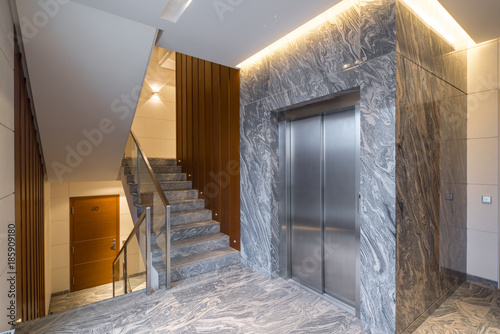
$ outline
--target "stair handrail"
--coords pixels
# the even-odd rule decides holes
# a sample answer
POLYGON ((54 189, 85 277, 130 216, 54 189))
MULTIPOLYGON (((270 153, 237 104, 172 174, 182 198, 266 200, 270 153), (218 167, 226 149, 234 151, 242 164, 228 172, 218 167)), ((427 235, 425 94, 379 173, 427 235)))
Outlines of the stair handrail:
POLYGON ((131 129, 130 134, 137 148, 137 153, 138 178, 137 191, 138 195, 139 203, 141 203, 141 195, 140 190, 141 186, 140 175, 141 173, 140 168, 140 164, 141 158, 144 163, 153 182, 156 190, 164 206, 165 210, 166 219, 165 220, 165 235, 166 253, 165 257, 166 281, 166 289, 169 289, 171 284, 171 275, 170 270, 171 266, 170 253, 170 217, 171 207, 169 202, 154 172, 148 159, 135 135, 131 129))
POLYGON ((146 264, 146 292, 149 296, 152 292, 152 284, 151 280, 152 268, 151 240, 151 207, 146 207, 146 208, 139 218, 133 229, 129 235, 127 239, 121 248, 118 254, 115 258, 112 265, 113 279, 113 298, 116 294, 115 281, 115 267, 121 256, 124 254, 123 274, 124 278, 124 294, 128 294, 128 286, 127 281, 128 277, 127 272, 127 248, 131 241, 136 238, 136 234, 140 227, 146 222, 146 251, 147 255, 146 264))
MULTIPOLYGON (((148 158, 147 157, 144 153, 140 144, 133 132, 134 131, 130 131, 131 136, 133 139, 138 149, 138 163, 139 161, 139 157, 142 157, 145 164, 154 184, 157 191, 160 196, 165 207, 170 206, 170 204, 164 193, 158 180, 152 168, 148 158)), ((137 165, 140 166, 140 164, 137 165)))

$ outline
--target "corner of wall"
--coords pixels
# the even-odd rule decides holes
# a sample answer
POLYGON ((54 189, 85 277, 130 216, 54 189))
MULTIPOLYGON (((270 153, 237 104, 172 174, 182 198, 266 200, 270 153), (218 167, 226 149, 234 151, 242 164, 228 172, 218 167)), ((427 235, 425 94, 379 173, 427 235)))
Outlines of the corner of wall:
POLYGON ((497 39, 472 48, 468 50, 468 116, 467 155, 468 167, 467 184, 467 273, 469 280, 494 286, 498 286, 499 280, 500 263, 499 204, 499 169, 500 146, 499 142, 500 100, 500 45, 497 39), (492 197, 492 204, 486 204, 481 201, 483 196, 492 197))
POLYGON ((0 184, 2 185, 0 191, 0 215, 3 219, 0 223, 0 264, 0 331, 10 330, 11 326, 8 322, 16 319, 16 314, 11 315, 9 308, 12 302, 17 302, 10 292, 16 288, 8 280, 10 272, 8 258, 9 236, 16 236, 9 231, 9 226, 15 225, 14 158, 14 47, 8 39, 9 34, 13 33, 13 23, 9 1, 0 1, 0 151, 3 161, 0 167, 0 184))

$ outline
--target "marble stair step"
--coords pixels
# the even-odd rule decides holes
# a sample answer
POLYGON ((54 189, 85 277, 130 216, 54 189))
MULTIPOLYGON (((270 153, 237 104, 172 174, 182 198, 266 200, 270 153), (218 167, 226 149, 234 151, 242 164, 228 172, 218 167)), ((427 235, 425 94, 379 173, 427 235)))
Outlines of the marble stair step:
POLYGON ((151 166, 177 166, 177 160, 175 159, 156 158, 148 158, 149 162, 150 162, 151 166))
POLYGON ((171 256, 172 260, 197 254, 216 250, 229 247, 229 236, 222 233, 213 234, 186 239, 176 241, 171 243, 171 256))
MULTIPOLYGON (((205 203, 203 199, 186 199, 188 200, 174 201, 169 202, 171 206, 171 214, 189 211, 197 211, 205 209, 205 203)), ((138 209, 138 215, 140 216, 144 210, 143 206, 141 206, 137 205, 138 209)), ((164 210, 162 208, 159 214, 163 214, 164 210)), ((154 210, 156 208, 153 208, 153 212, 154 210)), ((212 220, 210 219, 212 218, 208 219, 206 220, 212 220)))
MULTIPOLYGON (((157 180, 160 182, 177 181, 187 181, 187 177, 186 173, 156 173, 157 180)), ((132 174, 128 174, 127 177, 127 183, 130 184, 136 184, 135 175, 132 174)), ((143 181, 145 179, 150 179, 150 177, 149 173, 145 173, 140 175, 143 177, 143 181)))
MULTIPOLYGON (((194 200, 198 199, 198 190, 173 190, 169 191, 164 191, 166 197, 169 202, 172 202, 188 200, 194 200)), ((134 204, 138 204, 138 199, 137 194, 133 194, 134 198, 134 204)))
MULTIPOLYGON (((148 157, 149 162, 151 166, 177 166, 177 160, 175 159, 158 158, 148 157)), ((124 158, 126 159, 122 159, 122 167, 129 166, 134 163, 136 163, 137 158, 131 159, 133 158, 124 158)))
POLYGON ((178 201, 193 199, 198 199, 198 190, 193 189, 191 190, 178 190, 166 191, 164 192, 169 202, 173 202, 178 201))
POLYGON ((188 200, 174 201, 170 201, 171 209, 171 213, 175 213, 179 212, 197 210, 201 210, 205 208, 205 201, 202 199, 186 199, 188 200))
MULTIPOLYGON (((192 190, 192 181, 168 181, 166 182, 161 182, 159 183, 163 191, 176 190, 192 190)), ((151 192, 157 190, 153 182, 149 182, 141 182, 141 193, 147 192, 151 192)), ((137 193, 137 188, 138 188, 137 184, 130 184, 130 193, 134 194, 137 193)))
POLYGON ((172 243, 176 241, 197 237, 203 236, 220 233, 220 223, 216 221, 210 220, 211 221, 193 223, 174 226, 171 227, 171 239, 172 243))
MULTIPOLYGON (((181 247, 192 245, 194 241, 199 240, 202 242, 212 239, 221 238, 220 234, 220 223, 215 221, 209 221, 203 222, 175 226, 171 227, 171 252, 175 245, 181 247)), ((152 242, 153 264, 155 264, 155 268, 160 269, 163 264, 162 257, 164 248, 166 249, 165 235, 164 234, 165 229, 163 225, 162 228, 156 233, 152 233, 152 242)), ((230 241, 227 238, 227 244, 230 241)))
MULTIPOLYGON (((159 173, 163 174, 170 173, 182 173, 182 167, 180 166, 152 166, 153 171, 157 174, 159 173)), ((133 174, 136 172, 134 168, 125 165, 124 169, 124 173, 127 175, 133 174)), ((141 170, 141 175, 146 175, 148 174, 142 172, 141 170)))
POLYGON ((171 276, 172 282, 174 282, 191 277, 216 270, 221 268, 240 263, 240 255, 238 251, 232 248, 227 247, 213 251, 201 253, 177 259, 171 261, 171 276))
POLYGON ((188 211, 182 212, 172 213, 170 217, 171 226, 193 223, 197 222, 210 221, 212 218, 212 210, 203 209, 202 210, 188 211))

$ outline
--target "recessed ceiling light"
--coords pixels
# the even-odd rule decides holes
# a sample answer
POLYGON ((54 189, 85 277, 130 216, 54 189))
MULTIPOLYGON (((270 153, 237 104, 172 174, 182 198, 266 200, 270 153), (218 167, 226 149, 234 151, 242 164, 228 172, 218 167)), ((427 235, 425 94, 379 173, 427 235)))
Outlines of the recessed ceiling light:
POLYGON ((174 23, 176 23, 190 4, 192 0, 168 0, 167 6, 165 8, 162 14, 161 13, 161 18, 165 19, 174 23))

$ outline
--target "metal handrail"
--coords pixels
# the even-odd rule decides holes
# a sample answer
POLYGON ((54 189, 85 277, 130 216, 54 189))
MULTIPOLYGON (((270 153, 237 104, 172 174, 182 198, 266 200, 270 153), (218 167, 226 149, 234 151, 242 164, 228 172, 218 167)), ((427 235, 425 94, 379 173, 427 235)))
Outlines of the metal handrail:
POLYGON ((130 134, 134 142, 137 147, 138 155, 138 177, 137 192, 138 196, 139 204, 141 203, 141 194, 140 187, 141 189, 140 168, 140 161, 143 161, 154 184, 157 192, 164 206, 165 210, 165 228, 166 250, 165 260, 166 278, 166 289, 170 289, 171 275, 170 270, 171 266, 170 253, 170 215, 171 207, 169 202, 165 195, 163 190, 154 172, 148 159, 134 133, 130 130, 130 134))
POLYGON ((170 206, 170 204, 164 193, 154 172, 149 162, 149 160, 142 149, 141 146, 136 138, 136 137, 132 131, 130 133, 137 147, 141 157, 143 158, 143 160, 152 179, 156 189, 165 207, 170 206))
POLYGON ((146 210, 142 213, 130 234, 120 250, 118 254, 115 258, 112 265, 113 277, 113 297, 115 297, 115 268, 116 264, 119 260, 123 253, 125 257, 124 264, 124 293, 127 294, 127 247, 132 240, 134 239, 137 232, 144 222, 146 222, 146 245, 147 249, 146 272, 146 278, 147 294, 150 295, 151 293, 151 270, 152 266, 151 245, 150 239, 151 237, 151 211, 150 207, 146 207, 146 210))

